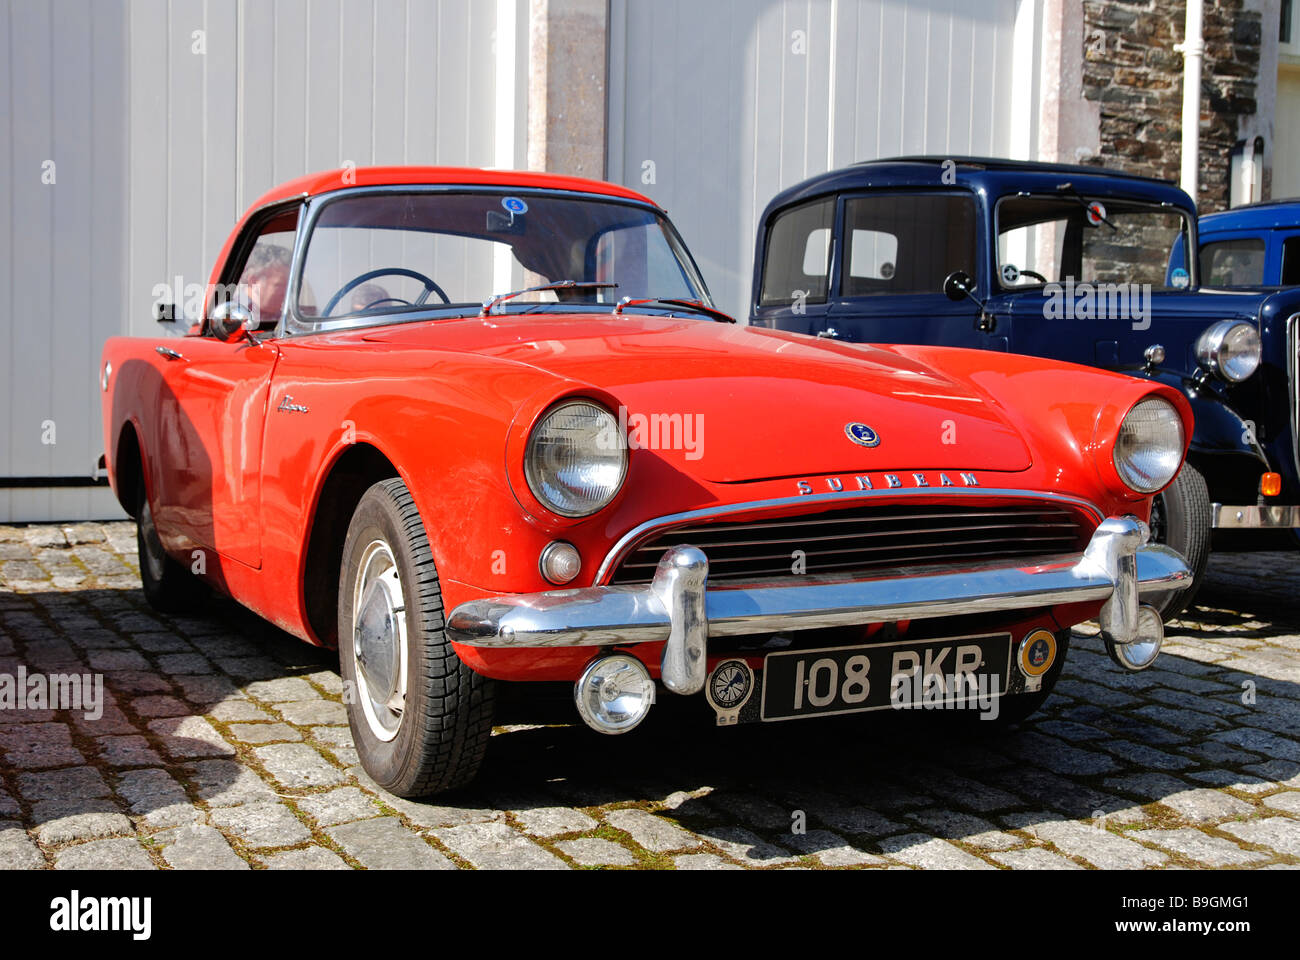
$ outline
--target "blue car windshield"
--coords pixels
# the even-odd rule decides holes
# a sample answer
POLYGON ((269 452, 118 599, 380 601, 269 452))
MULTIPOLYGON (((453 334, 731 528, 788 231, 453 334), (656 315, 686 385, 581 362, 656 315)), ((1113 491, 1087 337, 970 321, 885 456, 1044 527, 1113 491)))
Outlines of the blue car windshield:
POLYGON ((1186 287, 1191 279, 1185 252, 1177 255, 1180 262, 1170 263, 1171 252, 1186 251, 1189 219, 1183 211, 1143 202, 1110 198, 1100 200, 1069 194, 1005 197, 997 204, 998 256, 998 279, 1004 289, 1065 282, 1149 284, 1154 290, 1186 287))

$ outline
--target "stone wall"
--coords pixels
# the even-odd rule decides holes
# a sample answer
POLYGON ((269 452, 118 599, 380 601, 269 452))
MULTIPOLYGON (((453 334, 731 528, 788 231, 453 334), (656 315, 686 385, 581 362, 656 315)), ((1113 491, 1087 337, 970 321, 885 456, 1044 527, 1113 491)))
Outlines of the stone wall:
MULTIPOLYGON (((1180 171, 1183 57, 1172 48, 1183 39, 1186 4, 1180 0, 1086 0, 1084 6, 1084 65, 1083 88, 1085 99, 1099 103, 1101 154, 1093 161, 1132 172, 1178 180, 1180 171)), ((1205 51, 1202 79, 1198 208, 1204 213, 1228 207, 1231 150, 1240 138, 1241 119, 1255 115, 1262 35, 1261 12, 1247 8, 1245 0, 1205 0, 1203 35, 1205 51)))

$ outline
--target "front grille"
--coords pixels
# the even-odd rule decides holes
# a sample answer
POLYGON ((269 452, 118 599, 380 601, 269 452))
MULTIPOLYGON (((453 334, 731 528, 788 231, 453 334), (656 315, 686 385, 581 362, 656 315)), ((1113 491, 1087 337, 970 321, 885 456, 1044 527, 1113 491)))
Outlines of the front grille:
POLYGON ((1072 510, 1052 504, 971 507, 948 505, 872 506, 785 517, 692 524, 654 532, 636 544, 616 567, 610 582, 617 584, 649 583, 665 549, 688 543, 703 550, 709 559, 709 580, 751 581, 784 576, 835 573, 990 562, 1081 551, 1095 527, 1072 510), (801 558, 804 569, 794 569, 801 558))

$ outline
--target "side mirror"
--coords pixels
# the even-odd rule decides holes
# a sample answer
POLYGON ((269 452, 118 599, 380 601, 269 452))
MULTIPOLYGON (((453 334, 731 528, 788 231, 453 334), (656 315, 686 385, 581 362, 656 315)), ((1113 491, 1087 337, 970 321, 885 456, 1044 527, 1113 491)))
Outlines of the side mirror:
POLYGON ((993 316, 989 314, 984 303, 974 293, 974 280, 970 275, 962 271, 954 271, 945 278, 943 285, 943 291, 947 298, 954 302, 959 302, 965 299, 969 299, 978 306, 980 311, 975 324, 976 328, 982 332, 990 332, 994 330, 996 322, 993 316))
POLYGON ((958 302, 969 297, 973 297, 974 283, 973 278, 968 274, 962 271, 954 271, 945 278, 943 285, 943 291, 949 300, 958 302))
POLYGON ((224 342, 231 343, 245 337, 250 337, 259 325, 256 318, 247 306, 233 301, 226 301, 216 305, 209 314, 208 322, 209 328, 215 337, 224 342))

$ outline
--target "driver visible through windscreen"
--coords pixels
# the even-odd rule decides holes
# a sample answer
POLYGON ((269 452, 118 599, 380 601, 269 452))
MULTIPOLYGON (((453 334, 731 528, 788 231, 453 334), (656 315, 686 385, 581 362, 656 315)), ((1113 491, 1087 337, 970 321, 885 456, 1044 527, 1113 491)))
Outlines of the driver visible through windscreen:
POLYGON ((561 302, 612 305, 624 297, 669 297, 710 302, 702 282, 672 227, 659 214, 641 204, 535 193, 504 195, 499 193, 438 191, 403 193, 384 191, 327 200, 310 233, 297 297, 298 315, 306 322, 453 309, 478 307, 493 294, 569 280, 585 283, 617 283, 617 287, 575 287, 527 294, 511 304, 561 302))

